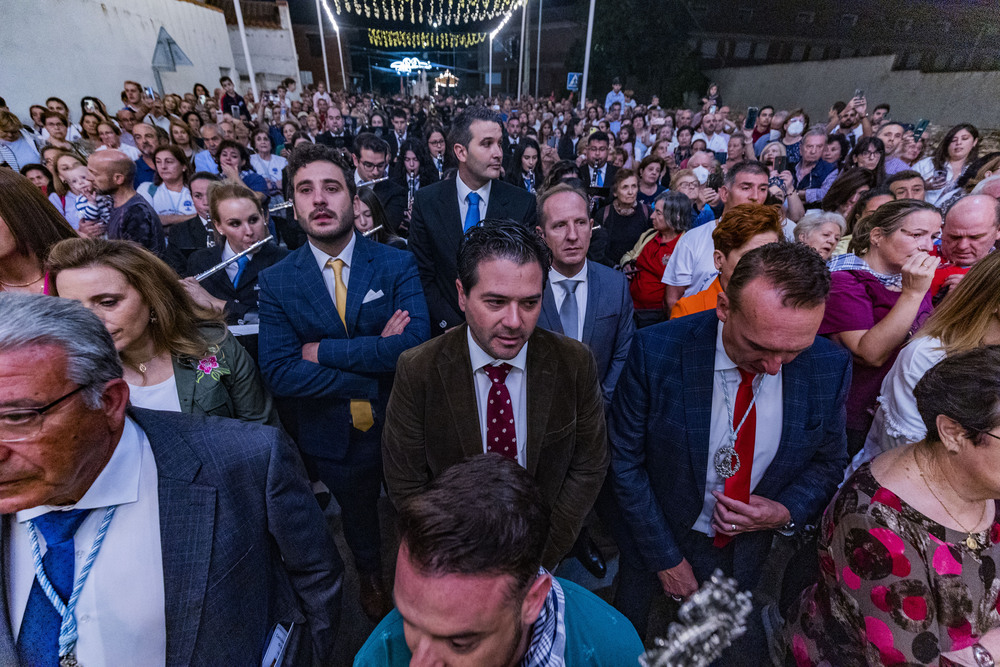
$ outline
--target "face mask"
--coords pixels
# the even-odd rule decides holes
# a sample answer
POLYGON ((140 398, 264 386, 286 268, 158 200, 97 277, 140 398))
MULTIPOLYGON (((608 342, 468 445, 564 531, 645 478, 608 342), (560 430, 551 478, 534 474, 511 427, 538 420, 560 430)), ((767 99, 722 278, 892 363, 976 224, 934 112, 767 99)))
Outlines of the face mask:
POLYGON ((709 171, 706 167, 702 166, 697 166, 692 170, 700 184, 705 184, 709 175, 709 171))
POLYGON ((791 121, 787 127, 787 134, 795 136, 801 135, 804 130, 804 122, 800 120, 796 119, 796 120, 791 121))

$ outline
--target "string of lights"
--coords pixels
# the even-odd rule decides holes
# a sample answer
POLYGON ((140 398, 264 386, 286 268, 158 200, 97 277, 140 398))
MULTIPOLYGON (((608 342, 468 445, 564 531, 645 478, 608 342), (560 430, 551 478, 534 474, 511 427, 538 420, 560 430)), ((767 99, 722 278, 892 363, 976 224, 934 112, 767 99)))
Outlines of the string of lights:
POLYGON ((388 30, 368 29, 368 42, 373 46, 383 48, 427 48, 450 49, 475 47, 487 39, 487 33, 449 33, 427 32, 411 32, 388 30))
POLYGON ((370 19, 387 20, 429 25, 435 28, 444 25, 459 25, 472 22, 488 21, 509 12, 521 5, 521 0, 332 0, 337 14, 353 14, 370 19))
POLYGON ((515 11, 523 5, 524 0, 515 0, 514 4, 509 9, 502 19, 500 23, 489 35, 491 40, 496 38, 496 37, 507 23, 515 11))

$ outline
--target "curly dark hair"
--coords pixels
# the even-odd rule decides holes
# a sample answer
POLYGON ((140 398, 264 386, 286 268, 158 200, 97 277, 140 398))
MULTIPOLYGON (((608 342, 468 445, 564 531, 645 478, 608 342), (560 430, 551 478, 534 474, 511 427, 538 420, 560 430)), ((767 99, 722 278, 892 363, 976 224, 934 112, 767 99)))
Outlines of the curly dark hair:
POLYGON ((314 162, 323 161, 329 162, 340 168, 343 173, 350 197, 353 199, 357 190, 353 175, 353 168, 341 152, 331 147, 320 144, 307 143, 294 148, 289 156, 287 168, 288 174, 288 183, 293 184, 296 173, 301 169, 314 162))

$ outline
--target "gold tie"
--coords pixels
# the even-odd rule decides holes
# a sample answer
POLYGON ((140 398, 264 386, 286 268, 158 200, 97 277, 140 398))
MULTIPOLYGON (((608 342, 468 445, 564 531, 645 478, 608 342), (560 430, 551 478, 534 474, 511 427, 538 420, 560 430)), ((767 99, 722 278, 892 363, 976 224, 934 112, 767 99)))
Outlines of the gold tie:
MULTIPOLYGON (((338 314, 346 329, 346 312, 347 288, 342 276, 344 261, 340 259, 329 259, 326 265, 333 270, 335 278, 335 303, 338 314)), ((370 401, 363 399, 350 399, 350 409, 354 427, 363 432, 368 431, 374 424, 373 414, 370 401)))

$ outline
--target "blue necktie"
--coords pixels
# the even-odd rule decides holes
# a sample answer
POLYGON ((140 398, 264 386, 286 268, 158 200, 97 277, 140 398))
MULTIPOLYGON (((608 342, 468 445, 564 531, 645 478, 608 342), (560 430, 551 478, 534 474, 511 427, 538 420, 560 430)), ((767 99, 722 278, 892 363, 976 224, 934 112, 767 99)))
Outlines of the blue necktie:
POLYGON ((564 334, 568 337, 578 340, 580 339, 578 330, 579 326, 578 319, 579 314, 577 301, 575 293, 580 281, 576 280, 564 280, 559 283, 566 291, 565 297, 559 310, 559 314, 564 334))
MULTIPOLYGON (((32 585, 17 639, 18 656, 25 667, 57 667, 59 660, 59 648, 58 641, 62 618, 45 594, 36 578, 32 585)), ((64 603, 68 603, 74 583, 74 534, 91 510, 52 511, 32 520, 33 527, 44 536, 47 549, 42 559, 43 570, 64 603)))
POLYGON ((471 192, 467 195, 466 200, 469 205, 465 219, 463 231, 467 231, 471 228, 479 224, 480 218, 479 204, 481 198, 479 194, 475 192, 471 192))
POLYGON ((603 187, 604 185, 604 175, 603 171, 599 170, 597 170, 596 174, 597 182, 597 186, 599 187, 603 187))
POLYGON ((233 279, 233 284, 234 288, 239 286, 239 282, 246 267, 249 263, 251 258, 246 255, 239 258, 236 262, 238 268, 236 274, 233 279))

